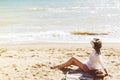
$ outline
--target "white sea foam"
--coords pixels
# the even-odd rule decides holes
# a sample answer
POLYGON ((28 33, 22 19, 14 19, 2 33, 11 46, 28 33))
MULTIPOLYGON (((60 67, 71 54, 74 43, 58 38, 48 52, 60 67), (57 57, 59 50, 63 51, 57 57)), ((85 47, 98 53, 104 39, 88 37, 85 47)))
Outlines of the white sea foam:
POLYGON ((118 34, 117 36, 117 33, 111 33, 107 35, 74 35, 69 32, 57 31, 45 31, 47 32, 32 33, 27 33, 21 34, 23 33, 17 34, 11 34, 7 35, 9 34, 4 35, 0 35, 0 43, 11 42, 27 42, 25 41, 30 42, 36 42, 34 41, 39 42, 37 41, 42 42, 58 42, 73 43, 89 43, 91 39, 96 37, 99 38, 104 42, 120 42, 120 38, 118 34))

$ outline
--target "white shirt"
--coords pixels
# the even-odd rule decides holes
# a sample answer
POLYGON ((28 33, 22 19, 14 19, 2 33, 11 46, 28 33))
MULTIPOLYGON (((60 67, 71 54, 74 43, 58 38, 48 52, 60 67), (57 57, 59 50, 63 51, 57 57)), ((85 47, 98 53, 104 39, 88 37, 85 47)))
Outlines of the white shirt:
POLYGON ((103 68, 104 69, 103 63, 102 62, 102 58, 101 54, 98 54, 94 52, 95 53, 91 53, 89 57, 89 59, 86 64, 89 69, 91 70, 95 69, 99 69, 103 68))

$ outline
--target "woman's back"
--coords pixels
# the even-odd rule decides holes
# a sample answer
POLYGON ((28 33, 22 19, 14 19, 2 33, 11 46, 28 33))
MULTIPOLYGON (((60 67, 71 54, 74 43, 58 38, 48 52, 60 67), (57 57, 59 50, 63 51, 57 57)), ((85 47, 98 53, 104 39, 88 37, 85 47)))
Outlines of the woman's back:
POLYGON ((100 69, 103 68, 102 59, 101 60, 102 56, 101 55, 94 52, 95 53, 91 53, 89 57, 89 59, 86 64, 90 70, 96 69, 100 69))

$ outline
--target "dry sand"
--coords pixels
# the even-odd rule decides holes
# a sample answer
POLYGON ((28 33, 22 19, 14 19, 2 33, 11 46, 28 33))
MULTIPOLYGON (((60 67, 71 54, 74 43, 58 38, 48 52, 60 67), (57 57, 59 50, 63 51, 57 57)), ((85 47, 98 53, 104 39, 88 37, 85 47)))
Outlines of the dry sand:
MULTIPOLYGON (((65 76, 62 71, 55 69, 50 69, 50 67, 64 62, 71 58, 73 56, 77 57, 78 58, 83 62, 87 60, 89 55, 92 51, 94 49, 92 49, 90 44, 86 44, 78 43, 79 44, 73 43, 68 44, 66 43, 16 43, 12 44, 8 43, 10 44, 1 44, 0 47, 0 80, 60 80, 65 76)), ((120 45, 116 43, 111 44, 107 43, 108 44, 103 44, 102 53, 105 57, 104 63, 105 63, 109 73, 114 76, 112 78, 108 77, 105 78, 105 80, 120 80, 120 45)), ((70 67, 73 68, 74 68, 74 66, 70 67)))

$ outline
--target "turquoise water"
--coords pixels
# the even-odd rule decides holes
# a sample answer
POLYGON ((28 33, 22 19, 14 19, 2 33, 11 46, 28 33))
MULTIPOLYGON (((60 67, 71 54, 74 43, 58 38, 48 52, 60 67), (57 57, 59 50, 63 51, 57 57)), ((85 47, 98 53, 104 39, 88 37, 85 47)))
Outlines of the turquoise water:
POLYGON ((4 42, 27 41, 34 41, 61 42, 89 42, 93 37, 97 37, 101 38, 104 42, 120 42, 120 36, 119 38, 120 32, 120 13, 120 1, 118 0, 0 0, 0 43, 4 42), (109 35, 75 35, 70 33, 73 32, 79 32, 100 33, 106 33, 109 35))
POLYGON ((88 7, 107 7, 112 6, 120 1, 118 0, 111 0, 113 1, 109 0, 0 0, 0 3, 2 7, 15 7, 13 8, 17 7, 21 7, 19 8, 24 7, 34 7, 32 6, 37 7, 60 7, 71 6, 69 7, 73 6, 88 7))
POLYGON ((55 7, 53 8, 62 7, 67 7, 71 6, 69 7, 79 5, 80 1, 76 0, 72 1, 74 0, 1 0, 0 3, 1 7, 4 8, 31 8, 29 7, 33 8, 33 7, 38 8, 42 7, 43 9, 43 7, 45 8, 49 8, 52 7, 50 8, 55 7))

